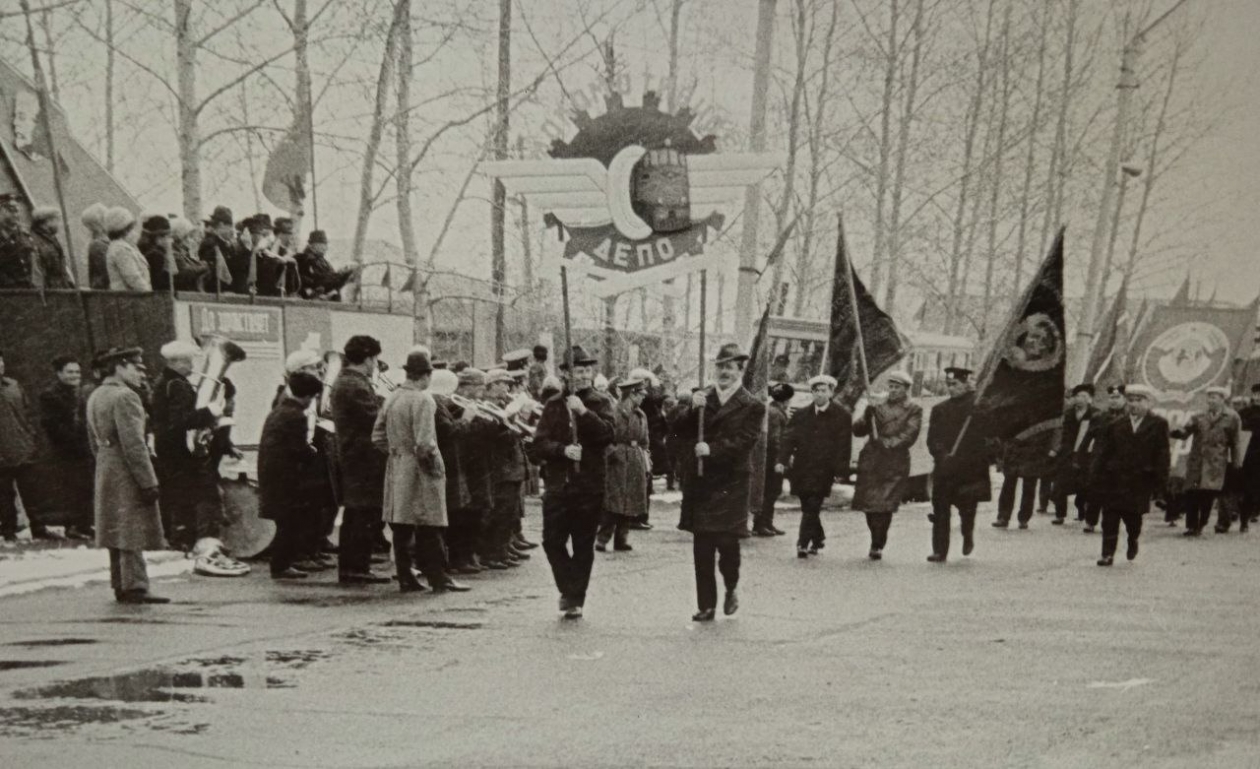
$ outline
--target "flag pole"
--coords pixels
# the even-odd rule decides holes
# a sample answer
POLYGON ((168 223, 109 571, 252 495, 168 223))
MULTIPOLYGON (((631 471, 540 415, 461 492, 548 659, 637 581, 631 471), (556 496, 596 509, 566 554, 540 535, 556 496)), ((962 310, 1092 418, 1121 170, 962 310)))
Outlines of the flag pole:
MULTIPOLYGON (((568 357, 569 376, 565 388, 567 394, 573 394, 571 389, 572 373, 574 364, 573 355, 570 301, 568 285, 567 266, 561 264, 561 273, 562 300, 565 342, 565 353, 560 357, 559 364, 563 367, 566 355, 568 357)), ((575 417, 566 404, 565 409, 569 420, 571 444, 577 444, 578 440, 575 417)), ((575 470, 580 470, 580 462, 575 462, 575 470)))
MULTIPOLYGON (((700 274, 700 310, 699 347, 698 385, 703 390, 704 384, 706 349, 707 305, 707 270, 702 270, 700 274)), ((704 443, 704 437, 705 405, 699 408, 698 416, 697 443, 704 443)), ((703 457, 698 457, 696 467, 697 477, 704 477, 704 464, 703 457)))

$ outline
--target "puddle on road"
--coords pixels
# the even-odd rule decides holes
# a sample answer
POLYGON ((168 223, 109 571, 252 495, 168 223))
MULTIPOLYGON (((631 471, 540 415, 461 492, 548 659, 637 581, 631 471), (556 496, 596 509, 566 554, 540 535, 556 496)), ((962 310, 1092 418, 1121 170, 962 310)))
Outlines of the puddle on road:
POLYGON ((476 622, 437 621, 425 620, 391 620, 378 625, 382 627, 423 628, 438 629, 481 629, 484 623, 476 622))
POLYGON ((25 641, 18 641, 5 644, 7 646, 30 648, 63 646, 76 645, 86 645, 99 643, 96 639, 80 638, 55 638, 53 639, 37 639, 25 641))
POLYGON ((66 664, 62 661, 32 660, 0 660, 0 672, 22 669, 50 667, 66 664))
POLYGON ((66 730, 96 724, 114 724, 152 717, 152 713, 143 710, 101 706, 53 706, 49 707, 16 707, 0 708, 0 736, 12 737, 19 736, 45 736, 50 738, 62 735, 66 730))

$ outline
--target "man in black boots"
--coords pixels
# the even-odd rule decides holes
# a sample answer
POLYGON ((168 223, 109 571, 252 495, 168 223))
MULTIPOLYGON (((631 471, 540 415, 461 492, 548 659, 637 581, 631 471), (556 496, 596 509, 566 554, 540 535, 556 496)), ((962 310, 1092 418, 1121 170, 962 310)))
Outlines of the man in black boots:
POLYGON ((1102 556, 1096 564, 1111 567, 1118 541, 1120 522, 1124 522, 1128 537, 1127 559, 1132 561, 1137 555, 1143 515, 1149 510, 1152 498, 1165 493, 1170 465, 1169 427, 1165 418, 1150 412, 1152 389, 1143 385, 1129 385, 1126 389, 1127 417, 1110 421, 1099 433, 1091 470, 1093 479, 1105 479, 1105 483, 1098 483, 1102 513, 1102 556))
POLYGON ((949 551, 951 532, 950 527, 951 509, 957 507, 960 517, 964 556, 970 555, 974 547, 974 526, 978 502, 991 500, 989 460, 980 431, 971 425, 963 432, 975 407, 975 395, 970 382, 971 370, 959 367, 945 369, 948 399, 934 406, 930 412, 927 445, 934 462, 932 477, 932 553, 927 560, 931 562, 945 562, 949 551))
POLYGON ((788 438, 788 404, 795 394, 793 386, 787 383, 778 383, 769 388, 770 403, 767 409, 766 477, 760 509, 754 515, 752 535, 766 537, 783 535, 787 533, 774 526, 775 505, 781 494, 786 467, 779 459, 788 438))
POLYGON ((789 473, 793 493, 801 500, 802 515, 797 545, 797 557, 802 558, 816 554, 824 547, 825 534, 820 517, 821 504, 830 494, 834 480, 847 475, 851 455, 852 419, 848 411, 834 400, 836 380, 828 375, 818 375, 809 380, 813 404, 797 411, 792 418, 781 449, 776 470, 789 473))
POLYGON ((717 602, 715 559, 726 589, 724 613, 729 616, 738 610, 737 588, 741 564, 740 539, 748 524, 748 500, 752 469, 752 451, 759 439, 765 406, 742 386, 743 371, 749 358, 735 342, 722 345, 715 359, 716 385, 694 392, 689 400, 676 407, 670 417, 680 441, 693 447, 680 464, 683 494, 679 528, 693 533, 693 554, 698 606, 693 622, 713 621, 717 602))
POLYGON ((565 391, 547 399, 531 446, 535 459, 542 463, 545 487, 543 499, 543 545, 560 595, 559 606, 566 619, 582 618, 594 557, 594 545, 603 508, 605 488, 605 449, 613 440, 614 419, 612 399, 593 388, 596 360, 577 344, 563 356, 560 368, 566 383, 565 391))

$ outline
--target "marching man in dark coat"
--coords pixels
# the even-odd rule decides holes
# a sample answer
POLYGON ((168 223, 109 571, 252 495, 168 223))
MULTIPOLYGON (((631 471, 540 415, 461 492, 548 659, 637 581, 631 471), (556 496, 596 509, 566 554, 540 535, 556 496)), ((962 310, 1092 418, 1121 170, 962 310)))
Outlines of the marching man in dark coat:
POLYGON ((958 508, 963 542, 962 555, 970 555, 974 547, 974 526, 978 502, 991 500, 988 456, 979 430, 967 423, 974 410, 976 397, 970 382, 971 370, 959 367, 945 368, 949 398, 933 407, 930 413, 926 445, 934 461, 932 476, 932 553, 927 560, 931 562, 945 562, 949 551, 951 508, 958 508), (965 424, 969 428, 963 433, 965 424))
POLYGON ((769 388, 770 402, 767 409, 767 451, 766 476, 760 510, 754 512, 753 535, 765 537, 784 535, 784 531, 774 526, 775 505, 781 495, 786 466, 779 460, 788 437, 788 404, 795 394, 793 386, 787 383, 777 383, 769 388))
POLYGON ((295 486, 308 476, 321 470, 318 453, 311 441, 307 412, 311 404, 323 389, 323 382, 314 374, 299 370, 290 374, 283 395, 265 420, 258 449, 259 517, 276 522, 276 532, 270 547, 270 574, 273 579, 298 579, 307 577, 307 571, 294 567, 310 539, 305 535, 322 508, 310 495, 295 492, 295 486))
POLYGON ((801 501, 802 514, 797 545, 797 556, 803 559, 824 547, 825 534, 820 517, 821 504, 830 495, 834 481, 847 475, 851 455, 852 419, 848 411, 834 399, 836 380, 828 375, 818 375, 808 381, 814 403, 795 412, 786 431, 775 470, 789 475, 793 492, 801 501))
POLYGON ((1064 411, 1058 444, 1050 454, 1058 463, 1054 484, 1055 517, 1051 524, 1064 525, 1067 512, 1067 497, 1074 494, 1077 519, 1085 521, 1085 532, 1092 532, 1098 521, 1098 507, 1092 503, 1086 486, 1092 448, 1092 425, 1102 418, 1101 412, 1093 405, 1095 389, 1091 383, 1082 383, 1072 388, 1072 405, 1064 411))
POLYGON ((390 582, 388 578, 371 573, 371 556, 382 514, 386 456, 373 445, 372 432, 383 401, 373 389, 372 378, 378 371, 377 361, 381 351, 380 343, 373 336, 357 335, 350 338, 343 349, 344 364, 331 392, 331 404, 340 460, 343 514, 338 553, 339 583, 344 584, 381 584, 390 582))
POLYGON ((748 523, 748 499, 752 470, 752 451, 759 439, 766 406, 742 386, 743 371, 749 358, 735 342, 722 345, 714 361, 716 368, 716 386, 701 389, 675 408, 670 418, 680 442, 694 446, 690 454, 680 456, 683 497, 679 528, 693 533, 693 552, 698 608, 693 621, 713 621, 717 603, 717 589, 714 571, 716 554, 725 587, 724 613, 729 616, 738 611, 737 587, 740 575, 740 538, 748 523))
POLYGON ((1102 557, 1097 562, 1099 566, 1111 566, 1117 546, 1120 524, 1123 520, 1128 536, 1127 558, 1132 561, 1137 555, 1143 515, 1149 510, 1153 497, 1165 494, 1170 465, 1169 427, 1166 420, 1150 411, 1152 390, 1144 385, 1129 385, 1126 389, 1127 417, 1109 421, 1098 434, 1097 445, 1093 454, 1091 474, 1099 490, 1098 501, 1102 509, 1102 557))
POLYGON ((165 543, 158 507, 158 481, 145 440, 145 410, 137 390, 145 379, 141 348, 112 349, 96 359, 107 376, 89 397, 87 405, 88 432, 91 449, 96 458, 95 475, 95 517, 97 546, 109 550, 112 585, 116 599, 122 603, 168 603, 169 599, 150 594, 143 551, 163 549, 165 543))
POLYGON ((1250 402, 1239 411, 1241 429, 1250 434, 1250 440, 1243 454, 1241 471, 1239 477, 1241 483, 1240 530, 1246 533, 1250 523, 1256 521, 1256 517, 1260 512, 1260 384, 1256 384, 1251 387, 1250 402))
POLYGON ((868 405, 862 418, 853 423, 854 436, 870 436, 859 455, 857 471, 858 475, 852 507, 865 513, 871 540, 869 555, 870 560, 881 560, 893 514, 898 510, 904 494, 904 484, 910 473, 910 449, 918 439, 922 421, 922 407, 909 400, 908 394, 912 381, 905 372, 895 371, 888 376, 888 394, 885 403, 868 405))
POLYGON ((534 458, 544 464, 543 545, 560 595, 559 606, 566 619, 581 619, 594 558, 594 545, 604 505, 605 483, 605 449, 612 443, 614 427, 613 401, 593 388, 596 360, 578 344, 563 356, 560 368, 567 385, 566 392, 555 395, 547 400, 532 443, 534 458))

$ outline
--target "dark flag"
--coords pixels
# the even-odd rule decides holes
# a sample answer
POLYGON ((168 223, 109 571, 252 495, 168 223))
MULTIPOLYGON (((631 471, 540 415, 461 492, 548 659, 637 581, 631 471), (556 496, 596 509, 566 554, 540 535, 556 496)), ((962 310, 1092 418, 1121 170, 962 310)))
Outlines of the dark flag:
POLYGON ((1101 332, 1096 340, 1082 381, 1102 385, 1101 377, 1105 371, 1114 371, 1123 369, 1124 352, 1121 347, 1127 342, 1122 337, 1121 325, 1127 323, 1127 278, 1121 285, 1111 307, 1101 322, 1101 332))
POLYGON ((848 405, 855 403, 865 388, 858 343, 859 336, 863 341, 868 379, 873 380, 880 374, 894 366, 905 354, 903 340, 893 321, 875 302, 853 269, 848 257, 842 221, 838 221, 838 235, 832 295, 827 370, 837 381, 840 394, 848 405))
POLYGON ((759 322, 755 335, 749 350, 750 359, 743 376, 743 386, 755 396, 763 395, 769 385, 769 341, 767 337, 772 298, 768 303, 759 322))
POLYGON ((1061 419, 1063 408, 1066 349, 1063 298, 1063 251, 1064 231, 1061 227, 1046 258, 988 354, 977 381, 977 400, 971 429, 979 429, 984 436, 1008 440, 1019 436, 1022 440, 1042 431, 1053 431, 1061 419))

